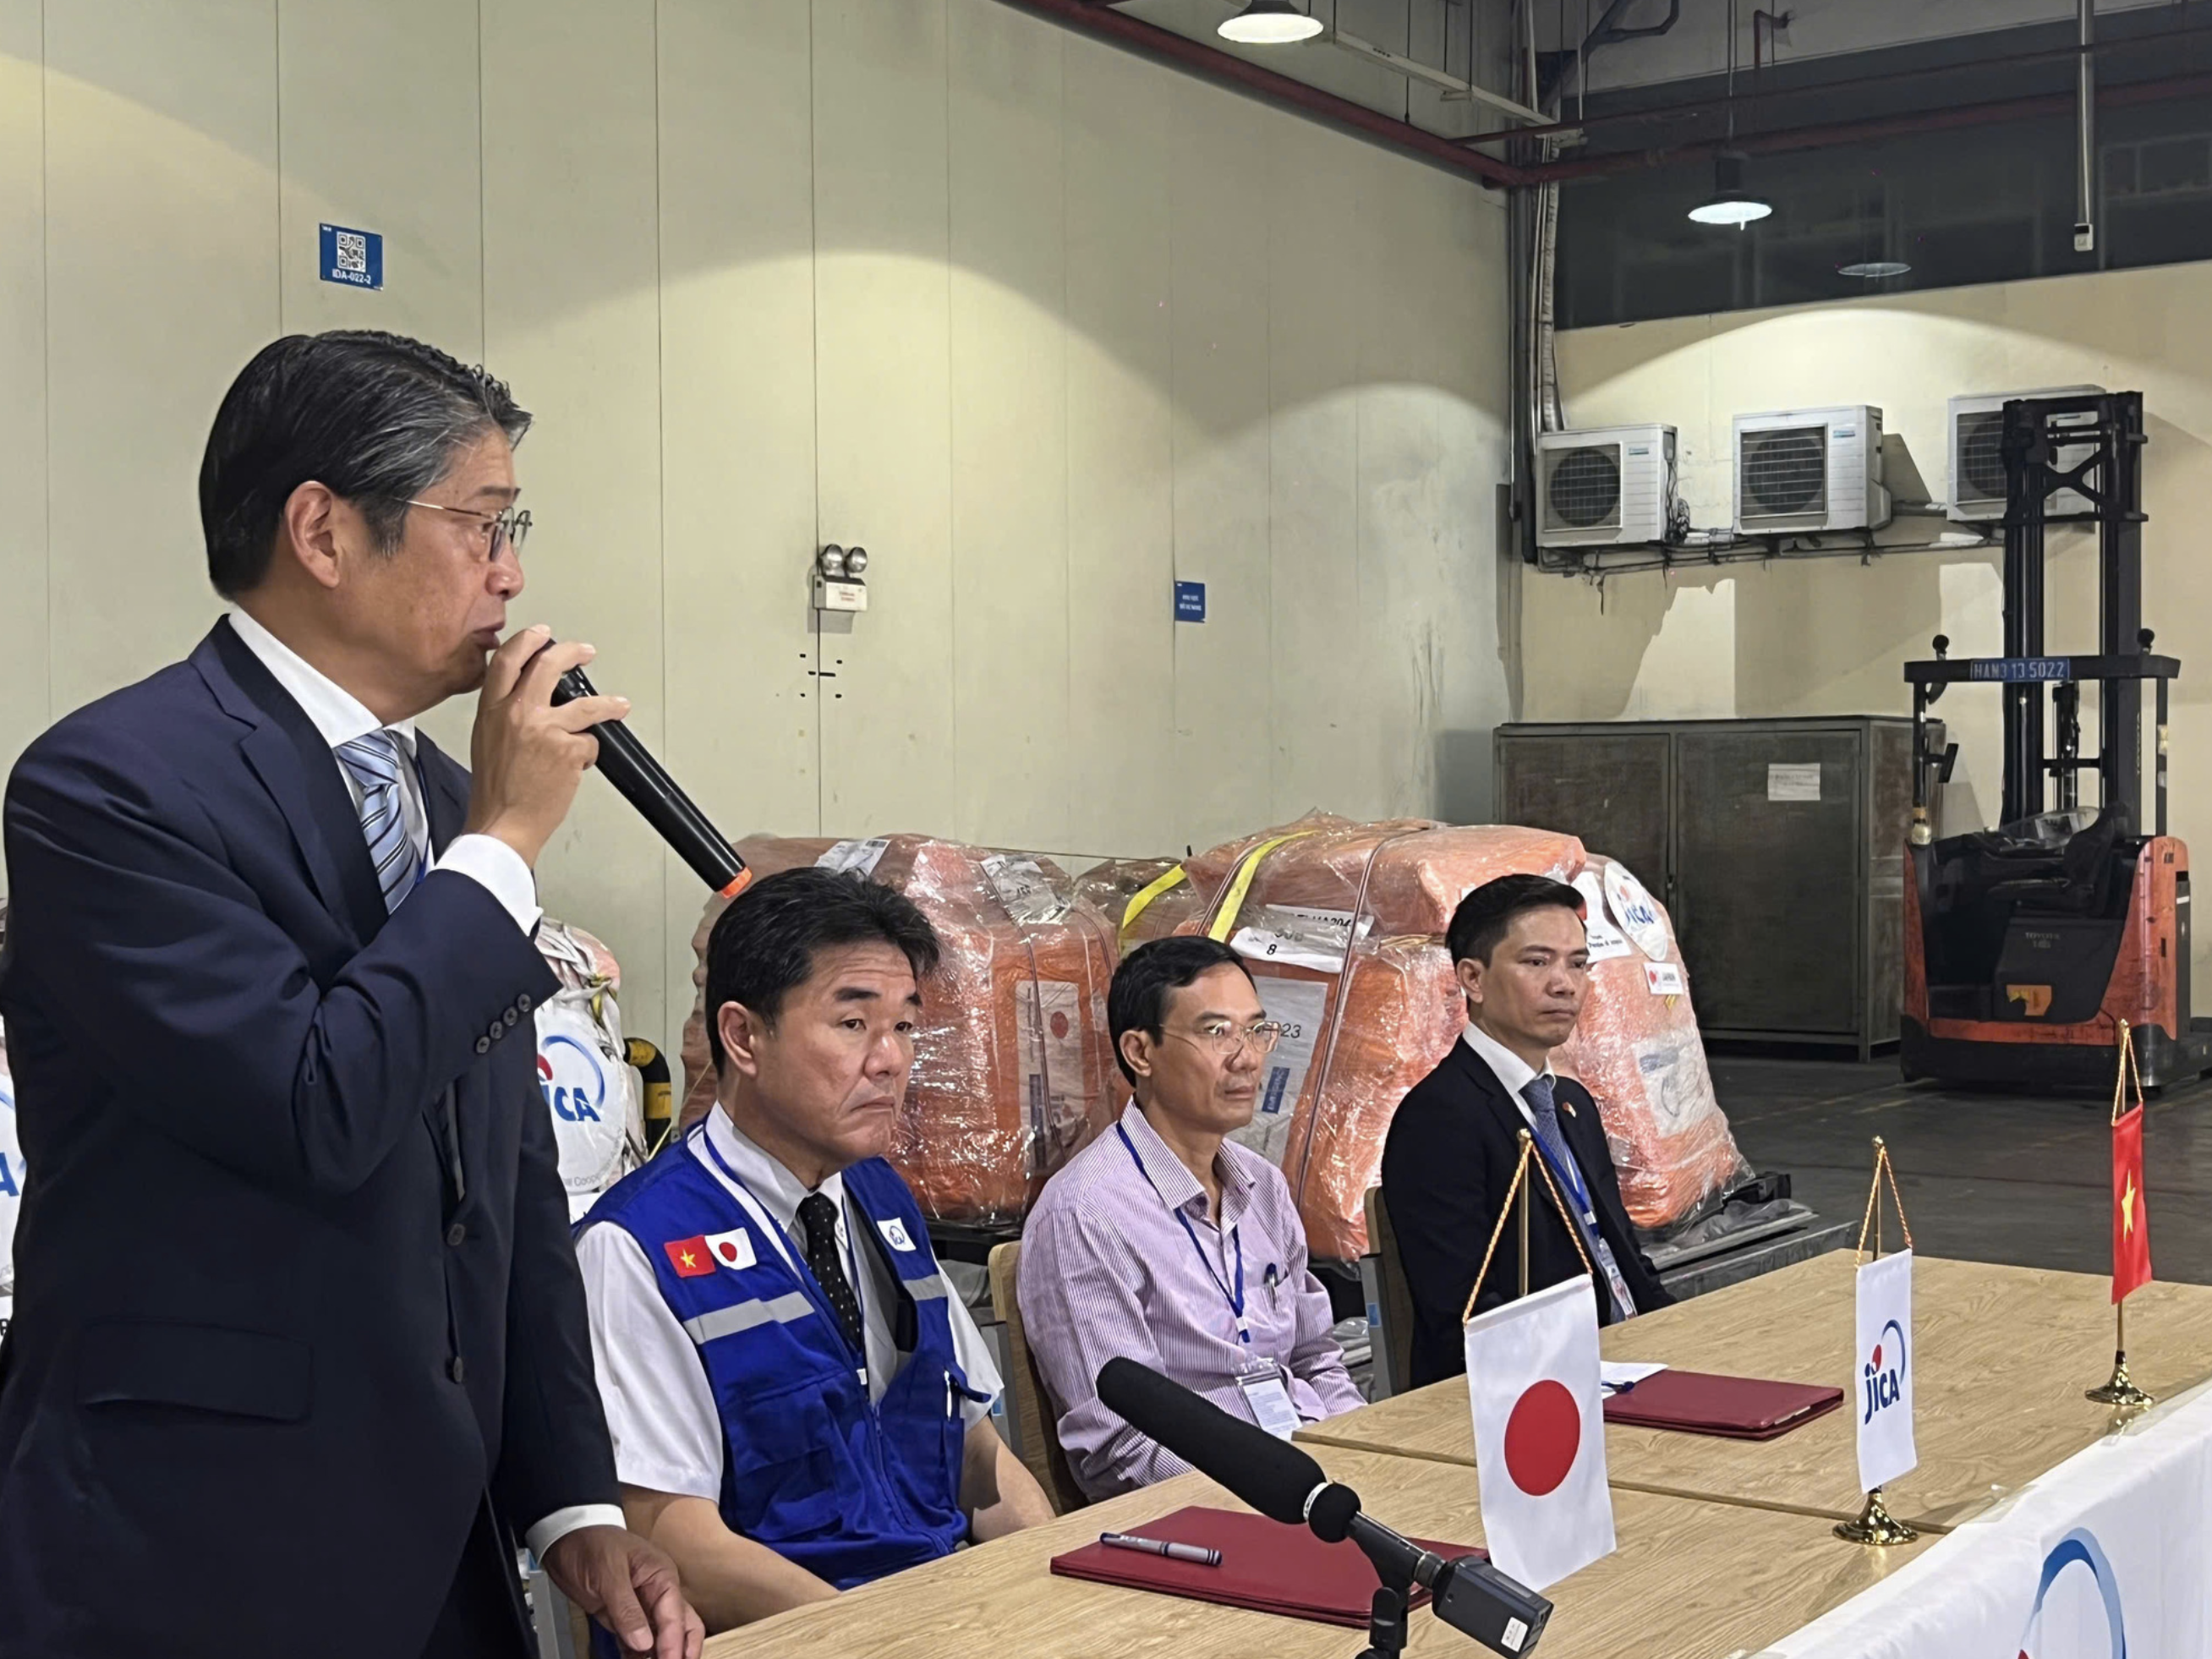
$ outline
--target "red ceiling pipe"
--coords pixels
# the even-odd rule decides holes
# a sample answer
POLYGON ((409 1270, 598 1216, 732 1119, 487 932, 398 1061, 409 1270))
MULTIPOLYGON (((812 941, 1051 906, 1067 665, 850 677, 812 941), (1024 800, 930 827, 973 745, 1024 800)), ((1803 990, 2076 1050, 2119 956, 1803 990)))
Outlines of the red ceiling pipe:
POLYGON ((1355 132, 1395 149, 1498 187, 1526 183, 1522 169, 1462 144, 1172 32, 1086 0, 1001 0, 1006 4, 1181 68, 1210 80, 1355 132))
MULTIPOLYGON (((1851 122, 1819 125, 1676 146, 1575 158, 1523 168, 1525 182, 1536 183, 1595 177, 1709 161, 1722 152, 1759 154, 1815 149, 1923 133, 2048 117, 2070 118, 2077 106, 2070 93, 1982 103, 1851 122)), ((2099 106, 2114 107, 2212 95, 2212 74, 2106 85, 2099 88, 2099 106)))

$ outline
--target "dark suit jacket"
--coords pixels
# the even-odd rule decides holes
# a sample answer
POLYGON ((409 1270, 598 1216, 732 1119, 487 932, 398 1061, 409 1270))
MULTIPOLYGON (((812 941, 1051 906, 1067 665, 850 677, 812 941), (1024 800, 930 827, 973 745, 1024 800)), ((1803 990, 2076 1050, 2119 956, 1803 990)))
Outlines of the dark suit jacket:
MULTIPOLYGON (((1381 1184, 1415 1310, 1410 1380, 1417 1385, 1464 1373, 1462 1313, 1514 1175, 1525 1117, 1489 1066, 1463 1041, 1407 1095, 1392 1120, 1382 1158, 1381 1184)), ((1596 1106, 1580 1084, 1560 1078, 1555 1093, 1560 1125, 1596 1205, 1601 1233, 1609 1245, 1640 1313, 1670 1304, 1627 1218, 1596 1106)), ((1574 1240, 1540 1180, 1529 1213, 1529 1287, 1540 1290, 1585 1272, 1574 1240)), ((1477 1312, 1498 1305, 1519 1294, 1520 1255, 1517 1224, 1509 1218, 1485 1279, 1477 1312)), ((1597 1288, 1601 1321, 1610 1322, 1610 1301, 1601 1277, 1597 1288)))
MULTIPOLYGON (((22 755, 7 788, 3 832, 12 902, 0 988, 28 1179, 19 1219, 15 1316, 0 1358, 0 1656, 277 1655, 405 1659, 421 1651, 487 1492, 503 1524, 521 1530, 564 1506, 618 1499, 549 1117, 536 1080, 532 1006, 556 987, 533 946, 484 886, 457 872, 431 872, 388 919, 346 785, 315 727, 223 622, 186 660, 64 718, 22 755), (457 1122, 466 1197, 451 1191, 447 1122, 457 1122)), ((423 738, 417 751, 434 848, 465 823, 468 775, 423 738)))

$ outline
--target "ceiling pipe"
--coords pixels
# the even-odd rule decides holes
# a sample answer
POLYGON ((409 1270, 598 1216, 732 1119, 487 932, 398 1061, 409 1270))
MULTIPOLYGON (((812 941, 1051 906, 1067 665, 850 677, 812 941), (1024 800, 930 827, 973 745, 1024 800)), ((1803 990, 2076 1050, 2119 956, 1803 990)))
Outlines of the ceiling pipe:
POLYGON ((1190 39, 1087 0, 1000 0, 1004 3, 1186 70, 1204 78, 1363 136, 1394 149, 1497 187, 1524 183, 1522 169, 1433 133, 1190 39))
MULTIPOLYGON (((1831 148, 1838 145, 2029 119, 2074 116, 2077 94, 2070 93, 2003 100, 1850 122, 1817 125, 1706 142, 1540 163, 1521 170, 1531 184, 1619 174, 1711 160, 1725 150, 1739 154, 1770 154, 1831 148)), ((2212 73, 2105 86, 2098 96, 2106 106, 2125 106, 2212 95, 2212 73)))
MULTIPOLYGON (((2077 44, 1978 59, 1912 66, 1872 76, 1854 76, 1739 93, 1735 100, 1743 108, 1869 87, 1889 88, 1907 81, 2035 66, 2075 60, 2086 52, 2100 55, 2212 40, 2212 26, 2198 25, 2129 36, 2106 34, 2085 47, 2077 44)), ((1472 135, 1459 141, 1467 144, 1496 143, 1511 139, 1580 135, 1617 127, 1692 121, 1718 116, 1722 109, 1713 100, 1695 100, 1615 111, 1541 126, 1472 135)))

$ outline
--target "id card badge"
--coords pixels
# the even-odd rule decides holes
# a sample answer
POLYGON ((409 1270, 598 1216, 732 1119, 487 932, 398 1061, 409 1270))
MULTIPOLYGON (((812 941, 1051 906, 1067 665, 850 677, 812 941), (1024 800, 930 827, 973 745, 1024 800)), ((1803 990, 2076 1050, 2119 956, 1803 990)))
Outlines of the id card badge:
POLYGON ((1595 1244, 1598 1263, 1606 1279, 1620 1316, 1624 1319, 1634 1317, 1638 1310, 1610 1245, 1599 1235, 1593 1224, 1590 1235, 1595 1244))
POLYGON ((1239 1375, 1236 1381, 1255 1421, 1263 1430, 1280 1439, 1290 1440, 1302 1422, 1291 1399, 1279 1370, 1271 1365, 1239 1375))

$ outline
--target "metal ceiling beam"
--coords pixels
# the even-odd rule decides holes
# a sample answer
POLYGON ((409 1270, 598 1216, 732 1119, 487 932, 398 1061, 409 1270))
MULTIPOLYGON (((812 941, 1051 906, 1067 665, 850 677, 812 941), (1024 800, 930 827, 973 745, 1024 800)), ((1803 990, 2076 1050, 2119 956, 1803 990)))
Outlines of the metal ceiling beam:
MULTIPOLYGON (((2131 52, 2192 49, 2199 41, 2212 41, 2212 25, 2198 25, 2129 35, 2105 34, 2087 48, 2077 43, 2051 48, 1887 70, 1876 74, 1800 82, 1738 93, 1735 101, 1739 111, 1871 88, 1888 88, 1908 81, 1987 73, 2071 62, 2088 53, 2107 58, 2131 52)), ((1468 144, 1498 143, 1517 138, 1565 137, 1623 126, 1718 120, 1726 114, 1726 102, 1717 96, 1702 96, 1682 101, 1612 111, 1549 124, 1470 136, 1458 142, 1468 144)))
MULTIPOLYGON (((2075 110, 2075 94, 2070 93, 2002 100, 1848 122, 1815 125, 1669 147, 1567 159, 1521 169, 1525 181, 1532 184, 1611 175, 1710 161, 1724 150, 1750 155, 1818 149, 1918 134, 2037 118, 2072 117, 2075 110)), ((2106 85, 2099 89, 2099 104, 2114 107, 2212 95, 2212 73, 2106 85)))
POLYGON ((1180 68, 1204 78, 1363 136, 1396 150, 1497 187, 1525 183, 1522 170, 1449 138, 1376 111, 1090 0, 1000 0, 1004 3, 1180 68))

